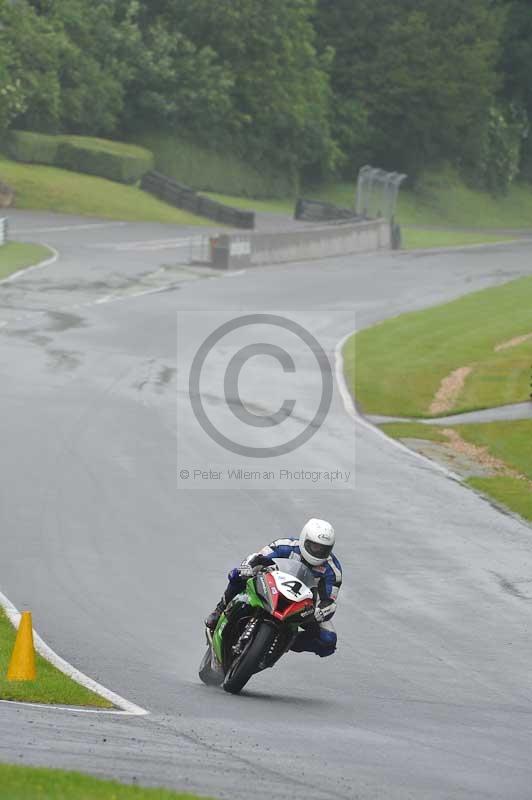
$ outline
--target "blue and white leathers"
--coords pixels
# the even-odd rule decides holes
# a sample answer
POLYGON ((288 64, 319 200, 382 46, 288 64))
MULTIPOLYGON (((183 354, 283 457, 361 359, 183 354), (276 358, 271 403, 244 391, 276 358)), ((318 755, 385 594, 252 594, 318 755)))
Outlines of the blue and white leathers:
POLYGON ((331 621, 336 609, 336 603, 342 580, 342 570, 339 560, 332 553, 323 565, 317 566, 311 566, 303 559, 300 551, 298 539, 287 538, 276 540, 258 552, 252 554, 242 562, 243 566, 255 566, 263 558, 269 559, 280 558, 296 559, 305 563, 317 580, 318 596, 318 605, 317 620, 298 635, 292 649, 298 652, 313 652, 322 657, 330 655, 336 650, 337 636, 331 621))

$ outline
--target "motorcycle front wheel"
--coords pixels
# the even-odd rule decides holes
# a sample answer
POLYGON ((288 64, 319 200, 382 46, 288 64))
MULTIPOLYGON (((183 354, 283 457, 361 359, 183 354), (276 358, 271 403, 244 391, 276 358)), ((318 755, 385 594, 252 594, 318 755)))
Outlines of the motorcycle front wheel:
POLYGON ((278 632, 270 625, 263 623, 258 629, 254 637, 251 642, 240 656, 233 663, 227 673, 223 682, 223 687, 225 691, 235 694, 239 693, 252 676, 254 674, 259 671, 259 667, 278 632))

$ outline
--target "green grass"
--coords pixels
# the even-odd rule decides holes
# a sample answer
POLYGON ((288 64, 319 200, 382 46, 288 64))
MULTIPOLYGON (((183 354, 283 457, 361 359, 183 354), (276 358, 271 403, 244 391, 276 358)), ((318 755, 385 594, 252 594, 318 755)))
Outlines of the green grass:
POLYGON ((448 442, 448 440, 437 426, 433 426, 421 423, 386 423, 379 426, 381 430, 389 436, 396 439, 410 438, 423 439, 438 442, 448 442))
POLYGON ((479 446, 487 447, 492 454, 503 461, 509 466, 532 481, 532 419, 477 424, 457 425, 456 429, 463 438, 479 446))
MULTIPOLYGON (((532 184, 514 184, 506 197, 494 197, 487 193, 471 189, 450 170, 440 172, 428 175, 416 190, 402 188, 400 192, 396 216, 398 222, 403 226, 404 247, 409 249, 454 246, 497 242, 510 240, 512 235, 483 233, 491 229, 532 230, 532 184), (428 231, 408 229, 410 225, 430 226, 434 229, 428 231), (457 228, 456 232, 436 229, 445 227, 457 228), (480 232, 458 230, 462 228, 478 228, 480 232)), ((342 207, 353 208, 355 203, 356 183, 341 181, 317 187, 302 188, 300 194, 310 199, 322 200, 342 207)), ((218 198, 240 208, 279 213, 293 213, 294 200, 292 195, 262 204, 257 203, 249 197, 225 196, 231 191, 225 186, 218 198)))
MULTIPOLYGON (((404 188, 400 189, 396 218, 401 225, 420 225, 465 228, 470 227, 485 229, 499 228, 532 230, 532 184, 514 184, 506 197, 495 197, 487 193, 469 188, 452 170, 446 170, 427 175, 415 190, 404 188)), ((339 182, 308 191, 306 195, 342 206, 353 207, 356 187, 354 182, 339 182)))
POLYGON ((41 245, 20 243, 16 242, 9 242, 0 248, 0 280, 19 270, 36 264, 47 259, 51 254, 50 249, 41 245))
POLYGON ((128 186, 94 176, 81 174, 48 166, 22 164, 6 159, 0 158, 0 178, 16 191, 16 207, 23 209, 42 209, 63 213, 84 215, 128 221, 148 221, 186 225, 205 225, 212 224, 204 219, 172 207, 136 187, 128 186))
MULTIPOLYGON (((109 702, 71 680, 39 655, 37 655, 37 680, 28 682, 19 682, 7 681, 6 675, 16 635, 15 631, 2 609, 0 609, 0 699, 38 703, 107 708, 112 707, 109 702)), ((11 795, 2 795, 3 783, 0 776, 0 796, 11 797, 11 795)))
POLYGON ((18 766, 0 765, 0 800, 7 800, 194 800, 195 796, 162 789, 147 789, 135 786, 128 786, 112 781, 104 781, 78 773, 18 766))
POLYGON ((295 183, 287 174, 275 171, 266 166, 260 169, 252 167, 235 153, 225 153, 203 147, 193 142, 168 134, 153 132, 146 132, 135 137, 135 141, 151 150, 155 157, 155 168, 169 176, 198 190, 209 192, 219 192, 237 197, 282 198, 296 194, 295 183))
POLYGON ((422 311, 405 314, 358 333, 345 344, 344 355, 347 382, 366 413, 414 417, 429 416, 429 408, 443 378, 459 367, 475 364, 473 372, 466 381, 465 388, 452 413, 528 400, 529 393, 530 369, 532 362, 532 342, 494 354, 495 345, 532 332, 532 278, 524 278, 504 285, 468 295, 456 301, 422 311))
MULTIPOLYGON (((486 447, 491 454, 499 459, 526 479, 511 476, 475 477, 467 479, 468 485, 480 491, 528 520, 532 521, 532 489, 529 481, 532 481, 532 419, 490 423, 459 425, 453 426, 463 439, 478 446, 486 447)), ((431 426, 420 423, 394 423, 379 426, 388 435, 396 439, 415 438, 445 443, 447 439, 436 426, 431 426)))
POLYGON ((454 231, 436 230, 438 229, 425 230, 406 227, 402 227, 402 248, 408 250, 463 246, 482 244, 490 244, 502 242, 511 241, 513 237, 479 232, 454 231))
POLYGON ((495 197, 487 193, 469 188, 451 170, 427 175, 417 191, 400 190, 397 218, 400 223, 443 226, 490 228, 527 229, 532 230, 532 185, 514 184, 506 197, 495 197))
POLYGON ((532 521, 532 492, 529 484, 516 478, 510 477, 495 477, 485 478, 475 477, 467 480, 467 483, 472 487, 491 497, 499 503, 509 508, 527 520, 532 521))

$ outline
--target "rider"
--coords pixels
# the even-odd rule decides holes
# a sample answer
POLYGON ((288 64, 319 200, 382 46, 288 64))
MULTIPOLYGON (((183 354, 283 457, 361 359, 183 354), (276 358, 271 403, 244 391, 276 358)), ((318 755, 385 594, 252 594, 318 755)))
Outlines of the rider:
POLYGON ((271 565, 274 558, 288 558, 302 561, 318 580, 317 589, 317 600, 314 617, 310 623, 306 623, 290 648, 297 652, 313 652, 322 657, 332 655, 336 648, 337 636, 331 620, 336 610, 336 602, 342 579, 342 571, 340 563, 332 552, 335 541, 334 529, 330 523, 319 519, 310 519, 303 528, 299 538, 278 539, 258 552, 252 554, 242 562, 241 566, 230 571, 228 576, 229 583, 225 592, 215 609, 206 620, 206 625, 211 631, 215 629, 220 616, 230 601, 243 590, 247 579, 253 575, 255 567, 271 565))

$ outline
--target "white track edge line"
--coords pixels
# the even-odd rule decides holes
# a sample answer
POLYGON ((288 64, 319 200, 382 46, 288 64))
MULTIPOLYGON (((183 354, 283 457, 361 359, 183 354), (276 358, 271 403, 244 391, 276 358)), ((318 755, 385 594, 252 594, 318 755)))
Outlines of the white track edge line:
POLYGON ((463 483, 463 478, 442 465, 417 452, 412 450, 399 441, 392 438, 360 414, 356 408, 354 401, 345 381, 344 370, 343 348, 348 339, 357 332, 352 332, 345 335, 337 344, 335 350, 335 377, 345 410, 355 423, 369 430, 392 446, 411 456, 420 460, 427 466, 451 479, 463 483))
MULTIPOLYGON (((112 703, 118 709, 93 709, 62 706, 47 706, 39 704, 21 703, 23 705, 61 710, 68 710, 85 713, 93 713, 135 716, 145 716, 150 712, 129 701, 98 683, 71 665, 48 646, 34 630, 34 638, 35 648, 38 653, 60 671, 82 686, 112 703)), ((18 610, 4 594, 0 592, 0 605, 4 610, 8 618, 17 630, 21 616, 18 610)))
POLYGON ((49 244, 43 243, 43 246, 47 247, 51 251, 52 255, 48 258, 34 265, 18 270, 0 281, 0 285, 14 281, 23 275, 25 275, 35 270, 47 267, 56 262, 59 257, 59 252, 49 244))

